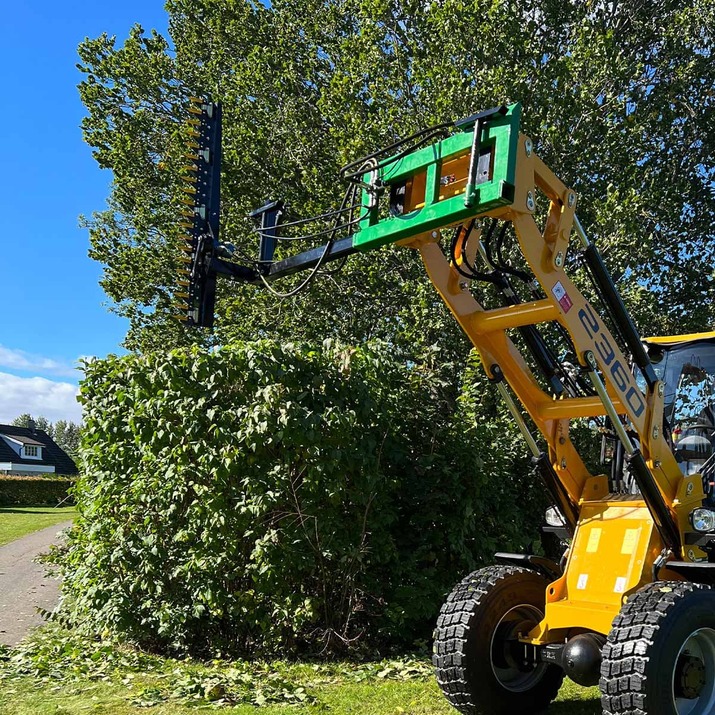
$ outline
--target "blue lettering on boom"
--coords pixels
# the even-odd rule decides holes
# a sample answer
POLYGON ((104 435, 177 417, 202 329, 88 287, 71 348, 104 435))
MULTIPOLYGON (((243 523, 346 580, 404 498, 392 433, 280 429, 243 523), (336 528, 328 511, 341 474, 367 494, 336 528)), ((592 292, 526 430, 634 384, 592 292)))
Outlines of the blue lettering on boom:
POLYGON ((630 372, 622 365, 620 360, 615 360, 615 350, 606 335, 602 332, 598 318, 592 311, 591 306, 587 304, 578 314, 581 323, 588 335, 594 342, 595 347, 600 357, 610 373, 611 378, 615 386, 624 397, 624 402, 632 411, 635 417, 640 416, 645 408, 645 404, 642 394, 638 388, 629 384, 630 372))

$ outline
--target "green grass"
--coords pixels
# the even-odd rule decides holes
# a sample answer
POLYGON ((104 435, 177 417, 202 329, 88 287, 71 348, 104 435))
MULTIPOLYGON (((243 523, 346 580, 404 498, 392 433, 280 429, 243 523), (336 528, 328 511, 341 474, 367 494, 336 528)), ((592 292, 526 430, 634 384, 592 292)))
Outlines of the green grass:
MULTIPOLYGON (((443 697, 433 675, 432 667, 426 654, 365 662, 308 662, 225 660, 202 661, 160 657, 112 640, 87 635, 52 622, 39 629, 15 649, 0 648, 0 714, 5 715, 78 715, 86 713, 113 715, 181 715, 210 711, 236 715, 457 715, 443 697)), ((553 715, 601 715, 598 688, 582 689, 567 680, 549 711, 553 715)))
POLYGON ((64 507, 54 508, 50 506, 18 507, 0 507, 0 545, 6 544, 21 537, 63 521, 73 519, 77 513, 75 507, 64 507))
MULTIPOLYGON (((195 703, 161 702, 152 707, 131 702, 141 688, 146 687, 146 681, 137 684, 115 684, 100 682, 81 682, 70 685, 55 685, 30 678, 25 678, 3 685, 3 715, 83 715, 89 713, 112 715, 186 715, 199 712, 216 712, 234 715, 370 715, 457 715, 456 711, 447 704, 434 680, 423 682, 393 682, 335 683, 309 689, 317 698, 317 703, 309 705, 268 705, 258 708, 252 705, 229 706, 220 708, 208 703, 195 703)), ((601 715, 597 688, 583 689, 567 681, 554 704, 549 708, 548 715, 601 715)))

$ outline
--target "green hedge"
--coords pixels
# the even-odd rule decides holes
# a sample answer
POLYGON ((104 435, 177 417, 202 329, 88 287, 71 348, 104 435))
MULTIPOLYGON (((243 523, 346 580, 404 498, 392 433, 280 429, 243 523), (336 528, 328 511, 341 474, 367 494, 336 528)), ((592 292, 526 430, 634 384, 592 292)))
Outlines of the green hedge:
POLYGON ((95 361, 87 365, 80 398, 84 406, 82 459, 85 469, 76 490, 80 512, 64 559, 64 588, 74 621, 122 634, 149 648, 198 654, 324 652, 362 644, 409 643, 427 637, 443 597, 457 579, 501 549, 518 548, 535 536, 534 514, 542 508, 531 481, 525 479, 524 449, 506 420, 496 413, 480 369, 468 368, 462 394, 436 369, 396 363, 387 347, 348 348, 327 343, 319 348, 265 342, 240 344, 211 353, 194 349, 161 356, 131 356, 95 361))
MULTIPOLYGON (((21 505, 25 506, 36 505, 55 505, 68 498, 68 490, 74 486, 76 479, 68 477, 49 477, 15 476, 0 476, 0 506, 21 505)), ((72 500, 68 500, 68 504, 74 503, 72 500)))

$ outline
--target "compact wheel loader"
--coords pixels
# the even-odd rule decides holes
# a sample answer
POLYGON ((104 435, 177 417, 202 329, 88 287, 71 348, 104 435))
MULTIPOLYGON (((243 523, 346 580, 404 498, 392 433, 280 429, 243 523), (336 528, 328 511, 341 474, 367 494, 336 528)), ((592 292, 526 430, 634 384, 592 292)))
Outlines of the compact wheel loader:
POLYGON ((715 432, 715 332, 642 341, 598 251, 576 218, 577 196, 540 159, 530 138, 519 132, 520 105, 502 106, 426 129, 346 166, 339 172, 347 187, 341 208, 310 220, 281 221, 286 209, 281 201, 270 201, 253 213, 260 245, 256 259, 239 261, 236 248, 219 237, 220 105, 192 99, 186 193, 181 223, 185 241, 178 317, 188 325, 212 327, 217 277, 269 287, 275 279, 304 270, 308 276, 289 295, 308 284, 327 263, 391 244, 419 252, 428 277, 480 355, 485 371, 503 398, 533 457, 534 472, 542 479, 552 503, 547 528, 566 546, 562 556, 496 553, 495 565, 467 575, 446 598, 435 629, 433 660, 439 684, 450 703, 462 714, 535 713, 549 706, 566 675, 582 685, 600 684, 604 714, 703 715, 715 713, 715 432), (570 428, 578 419, 597 426, 602 436, 602 469, 590 467, 570 428), (302 238, 327 237, 320 247, 276 259, 279 242, 307 229, 302 238))

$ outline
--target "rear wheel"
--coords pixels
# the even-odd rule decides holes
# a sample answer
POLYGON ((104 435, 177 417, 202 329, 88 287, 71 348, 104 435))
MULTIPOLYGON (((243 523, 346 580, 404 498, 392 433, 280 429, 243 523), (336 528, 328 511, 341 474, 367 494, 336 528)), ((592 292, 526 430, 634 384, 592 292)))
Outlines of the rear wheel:
POLYGON ((517 713, 536 713, 542 711, 556 695, 564 676, 560 667, 543 663, 536 664, 525 660, 523 647, 519 645, 518 636, 531 630, 543 617, 547 582, 542 576, 529 570, 512 566, 494 566, 474 572, 456 586, 442 607, 435 632, 433 661, 439 684, 449 702, 464 715, 497 715, 517 713))
POLYGON ((603 651, 600 683, 604 715, 715 715, 715 592, 706 586, 685 582, 656 582, 646 586, 631 597, 616 618, 603 651))

